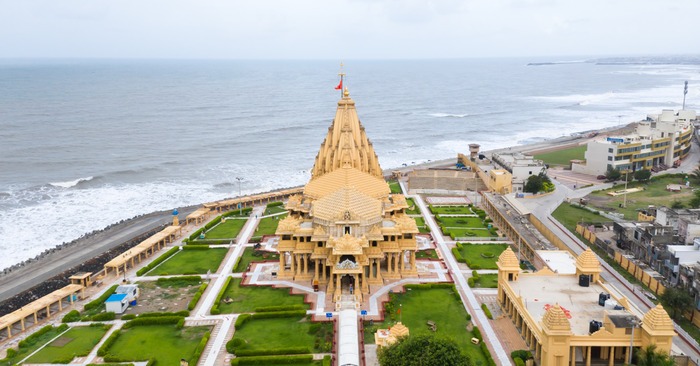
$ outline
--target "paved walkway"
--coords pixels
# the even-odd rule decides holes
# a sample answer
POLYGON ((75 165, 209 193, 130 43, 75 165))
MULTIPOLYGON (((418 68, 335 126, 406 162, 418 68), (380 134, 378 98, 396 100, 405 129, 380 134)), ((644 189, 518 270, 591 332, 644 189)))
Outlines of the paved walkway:
MULTIPOLYGON (((423 213, 426 224, 430 227, 437 244, 437 247, 445 261, 449 271, 452 275, 463 303, 468 312, 473 315, 472 321, 480 327, 484 339, 494 352, 493 358, 501 365, 512 365, 509 356, 505 351, 498 338, 476 298, 464 277, 461 273, 458 264, 452 255, 444 240, 440 234, 440 229, 434 219, 429 213, 429 209, 421 197, 418 195, 412 197, 423 213)), ((399 182, 403 187, 403 182, 399 182)))

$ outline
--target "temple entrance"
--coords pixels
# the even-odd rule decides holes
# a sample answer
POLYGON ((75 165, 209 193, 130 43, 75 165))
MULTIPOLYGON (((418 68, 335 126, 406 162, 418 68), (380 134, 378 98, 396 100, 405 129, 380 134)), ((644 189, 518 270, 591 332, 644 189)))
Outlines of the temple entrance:
POLYGON ((354 275, 350 274, 346 274, 341 277, 341 291, 343 295, 348 294, 346 295, 354 294, 355 288, 354 289, 355 283, 354 275))

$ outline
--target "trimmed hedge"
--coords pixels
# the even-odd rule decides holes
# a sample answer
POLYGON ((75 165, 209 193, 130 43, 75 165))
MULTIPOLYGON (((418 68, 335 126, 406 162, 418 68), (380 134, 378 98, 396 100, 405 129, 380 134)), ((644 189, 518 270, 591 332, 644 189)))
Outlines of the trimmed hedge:
POLYGON ((479 327, 474 326, 472 331, 474 335, 474 337, 480 340, 480 342, 483 342, 483 338, 479 329, 477 328, 479 327))
POLYGON ((459 250, 459 243, 458 246, 451 249, 453 255, 458 262, 466 263, 466 261, 461 254, 459 250))
POLYGON ((266 207, 267 208, 274 207, 283 206, 284 203, 281 201, 275 201, 277 202, 272 202, 267 204, 266 207))
POLYGON ((282 305, 278 306, 270 306, 255 308, 254 310, 256 313, 271 312, 287 311, 292 310, 302 310, 306 311, 306 307, 303 305, 282 305))
MULTIPOLYGON (((244 349, 238 350, 235 348, 233 348, 234 352, 228 351, 234 354, 238 357, 260 356, 267 355, 285 355, 306 354, 313 353, 310 349, 306 347, 297 347, 293 348, 288 348, 266 349, 262 349, 248 350, 244 349)), ((228 342, 227 345, 227 352, 228 350, 228 342)))
POLYGON ((115 332, 111 334, 98 350, 97 353, 98 356, 103 357, 107 355, 108 350, 114 343, 119 337, 121 333, 119 332, 121 331, 117 330, 115 332))
MULTIPOLYGON (((41 336, 55 329, 52 325, 48 325, 43 327, 39 330, 18 343, 18 348, 22 348, 29 347, 35 344, 41 336)), ((61 333, 69 328, 67 324, 62 324, 56 328, 55 328, 58 333, 61 333)))
POLYGON ((161 263, 175 254, 180 250, 179 247, 174 247, 169 250, 154 260, 144 267, 137 271, 137 276, 141 276, 148 272, 161 263))
POLYGON ((157 278, 156 285, 160 287, 168 287, 182 285, 196 285, 201 284, 202 280, 200 276, 176 276, 178 277, 161 278, 157 278))
POLYGON ((99 313, 91 317, 92 322, 93 321, 108 321, 115 320, 116 316, 117 315, 113 312, 106 312, 102 313, 99 313))
POLYGON ((121 317, 121 320, 131 320, 136 318, 138 316, 135 314, 126 314, 121 317))
POLYGON ((482 303, 481 306, 481 307, 485 314, 489 319, 493 319, 493 318, 492 314, 490 310, 487 306, 487 305, 482 303))
POLYGON ((183 311, 173 312, 148 312, 137 315, 141 318, 150 317, 165 317, 170 316, 187 317, 190 315, 189 311, 185 310, 181 310, 183 311))
MULTIPOLYGON (((210 337, 210 332, 206 332, 195 349, 195 350, 189 362, 190 365, 197 365, 201 356, 201 355, 205 348, 210 337)), ((184 322, 184 319, 181 320, 184 322)))
POLYGON ((243 357, 235 358, 231 360, 231 366, 246 365, 258 365, 281 364, 290 364, 309 363, 313 361, 313 355, 309 354, 305 355, 295 355, 273 356, 261 356, 243 357))
POLYGON ((240 314, 237 319, 234 325, 235 329, 239 329, 241 327, 248 321, 251 319, 251 314, 244 313, 246 314, 240 314))
POLYGON ((127 329, 134 326, 143 325, 159 325, 176 324, 184 317, 176 316, 163 316, 161 317, 144 317, 146 318, 138 317, 135 319, 129 321, 123 325, 123 329, 127 329))
POLYGON ((208 286, 208 283, 202 283, 192 299, 189 303, 188 306, 188 310, 194 310, 197 304, 204 292, 208 286))
POLYGON ((62 322, 65 323, 80 321, 81 317, 79 312, 76 310, 71 310, 62 318, 62 322))
POLYGON ((220 291, 215 299, 214 303, 210 311, 210 314, 215 315, 221 314, 220 313, 219 305, 224 295, 230 284, 232 277, 228 277, 225 282, 220 291))
POLYGON ((526 360, 534 358, 533 357, 531 352, 527 350, 516 350, 511 352, 510 356, 515 360, 515 358, 519 358, 523 360, 526 360))
MULTIPOLYGON (((210 248, 206 246, 185 246, 181 248, 184 250, 207 250, 210 248)), ((227 242, 228 244, 228 239, 227 242)))
POLYGON ((84 310, 90 310, 98 307, 102 305, 116 290, 118 286, 119 285, 114 285, 109 288, 98 298, 84 305, 84 310))
POLYGON ((327 355, 323 358, 322 362, 322 366, 331 366, 332 364, 332 360, 331 356, 327 355))

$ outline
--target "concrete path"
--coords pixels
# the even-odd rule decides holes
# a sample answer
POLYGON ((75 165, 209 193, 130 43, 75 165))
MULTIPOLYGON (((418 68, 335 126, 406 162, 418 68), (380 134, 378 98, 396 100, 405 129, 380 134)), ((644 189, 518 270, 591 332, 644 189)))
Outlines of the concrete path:
POLYGON ((85 358, 84 363, 86 364, 93 363, 96 357, 97 357, 97 353, 99 349, 109 337, 115 332, 120 330, 125 322, 119 322, 113 325, 92 350, 85 358))

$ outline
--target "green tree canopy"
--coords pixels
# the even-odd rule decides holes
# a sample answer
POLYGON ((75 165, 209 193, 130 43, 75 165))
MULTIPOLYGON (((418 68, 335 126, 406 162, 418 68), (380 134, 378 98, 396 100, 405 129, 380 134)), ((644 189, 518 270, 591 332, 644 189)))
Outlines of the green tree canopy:
POLYGON ((614 169, 610 166, 609 166, 605 174, 606 180, 611 181, 615 181, 620 179, 621 175, 621 173, 619 169, 615 168, 614 169))
POLYGON ((644 170, 639 170, 635 172, 634 173, 634 178, 635 180, 644 182, 649 180, 651 176, 651 171, 642 169, 644 170))
POLYGON ((405 337, 389 347, 379 349, 378 356, 378 360, 381 366, 460 366, 471 366, 472 362, 468 356, 462 353, 457 345, 454 341, 442 338, 438 338, 432 335, 420 335, 405 337))
POLYGON ((637 349, 635 353, 636 359, 636 366, 675 366, 675 362, 668 354, 657 351, 655 344, 651 344, 646 347, 637 349))
POLYGON ((672 317, 676 319, 685 311, 692 309, 694 304, 694 300, 690 293, 684 289, 674 288, 667 288, 661 296, 661 301, 671 309, 672 313, 672 317))

